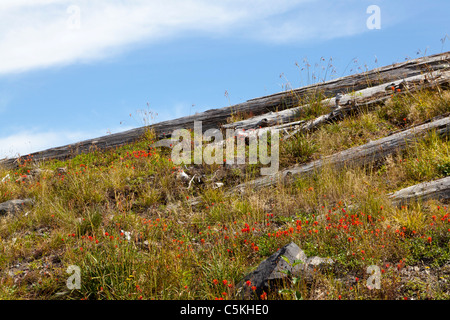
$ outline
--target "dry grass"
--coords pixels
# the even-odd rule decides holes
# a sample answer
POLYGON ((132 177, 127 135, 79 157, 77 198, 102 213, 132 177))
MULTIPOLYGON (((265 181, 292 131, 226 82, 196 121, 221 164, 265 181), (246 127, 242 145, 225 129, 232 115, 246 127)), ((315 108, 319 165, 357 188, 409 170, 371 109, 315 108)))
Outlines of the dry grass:
MULTIPOLYGON (((148 149, 154 138, 149 133, 141 142, 118 149, 78 156, 68 161, 41 163, 40 168, 46 170, 38 180, 15 181, 34 167, 29 163, 13 171, 0 170, 0 179, 9 174, 11 178, 0 184, 0 202, 20 198, 35 198, 34 206, 17 215, 0 216, 0 299, 232 299, 235 286, 245 274, 265 258, 290 241, 295 241, 309 255, 329 256, 336 261, 336 270, 330 273, 318 274, 312 287, 301 282, 292 290, 298 290, 304 299, 397 299, 407 295, 411 297, 449 299, 448 290, 425 291, 421 286, 403 286, 401 269, 423 264, 437 268, 445 265, 450 257, 450 228, 447 204, 431 201, 404 208, 393 207, 387 197, 388 193, 410 185, 448 175, 450 168, 449 146, 447 138, 431 134, 402 153, 390 156, 379 166, 338 170, 328 166, 313 175, 299 178, 289 185, 282 185, 244 194, 227 195, 223 188, 213 189, 211 181, 223 181, 226 187, 255 178, 259 174, 255 166, 231 170, 216 166, 203 166, 195 168, 208 183, 190 187, 176 178, 179 168, 172 163, 167 149, 148 149), (354 278, 366 279, 365 269, 370 265, 380 265, 384 271, 381 291, 371 291, 354 278), (77 265, 82 269, 81 289, 70 291, 66 286, 68 265, 77 265), (196 207, 189 205, 189 199, 197 196, 203 198, 203 203, 196 207), (67 173, 57 173, 57 167, 67 167, 67 173), (178 209, 168 209, 175 203, 178 209)), ((375 110, 350 117, 338 123, 329 124, 312 133, 282 142, 280 160, 284 166, 305 162, 383 137, 389 133, 449 111, 449 93, 427 91, 393 100, 375 110)), ((293 294, 281 295, 271 292, 268 299, 292 299, 293 294)))

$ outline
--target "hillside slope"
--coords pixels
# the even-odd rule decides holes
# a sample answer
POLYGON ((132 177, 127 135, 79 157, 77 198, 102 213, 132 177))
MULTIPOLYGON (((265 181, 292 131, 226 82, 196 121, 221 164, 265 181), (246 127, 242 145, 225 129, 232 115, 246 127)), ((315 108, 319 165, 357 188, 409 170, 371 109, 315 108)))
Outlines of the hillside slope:
POLYGON ((290 92, 257 99, 249 110, 218 109, 216 119, 211 111, 193 118, 175 120, 162 135, 163 126, 140 128, 138 136, 120 141, 120 135, 113 138, 115 145, 105 137, 96 149, 91 142, 79 145, 82 153, 66 147, 3 162, 0 175, 0 299, 241 299, 240 291, 260 263, 293 241, 302 249, 305 257, 329 258, 332 263, 315 268, 311 272, 286 275, 273 288, 250 282, 248 299, 450 299, 450 209, 447 204, 450 193, 450 151, 448 137, 450 126, 449 54, 445 53, 290 92), (251 154, 251 142, 255 135, 275 129, 279 130, 278 174, 261 176, 262 163, 229 164, 225 156, 221 163, 175 164, 172 141, 159 148, 155 143, 182 124, 193 130, 193 120, 207 119, 212 119, 202 129, 233 129, 244 144, 247 157, 251 154), (380 289, 371 289, 366 286, 374 266, 380 271, 380 289), (80 270, 79 288, 67 287, 67 280, 74 270, 80 270), (279 96, 290 97, 284 109, 280 106, 279 96), (338 91, 342 94, 338 109, 334 108, 338 91))

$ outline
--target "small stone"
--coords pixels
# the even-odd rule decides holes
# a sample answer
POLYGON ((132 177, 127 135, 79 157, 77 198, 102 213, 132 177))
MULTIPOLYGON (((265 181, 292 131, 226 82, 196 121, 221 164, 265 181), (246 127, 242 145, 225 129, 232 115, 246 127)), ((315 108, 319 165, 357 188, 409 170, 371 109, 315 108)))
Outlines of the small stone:
POLYGON ((309 279, 312 277, 313 271, 325 265, 333 264, 333 260, 329 258, 323 258, 315 256, 308 258, 302 249, 300 249, 293 241, 277 251, 259 265, 256 270, 246 275, 237 285, 237 295, 241 298, 250 298, 261 295, 263 291, 267 292, 277 287, 282 280, 292 276, 304 276, 309 279), (256 287, 255 293, 251 288, 256 287), (250 286, 248 284, 249 280, 250 286))
POLYGON ((33 200, 29 199, 25 199, 23 200, 17 199, 19 200, 11 200, 1 203, 0 204, 0 215, 13 214, 14 214, 22 210, 25 206, 25 205, 29 205, 33 204, 33 200))
POLYGON ((60 174, 65 174, 69 171, 67 171, 67 167, 59 167, 61 168, 57 168, 57 172, 60 174))

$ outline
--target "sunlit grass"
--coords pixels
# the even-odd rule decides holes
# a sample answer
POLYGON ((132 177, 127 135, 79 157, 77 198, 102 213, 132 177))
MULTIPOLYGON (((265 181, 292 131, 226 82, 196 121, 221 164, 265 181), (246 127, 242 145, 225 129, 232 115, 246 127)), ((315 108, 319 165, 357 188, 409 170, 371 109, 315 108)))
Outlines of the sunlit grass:
MULTIPOLYGON (((400 208, 394 207, 388 199, 389 193, 416 183, 437 179, 450 174, 449 140, 432 133, 407 147, 406 151, 392 155, 376 166, 338 170, 328 165, 312 175, 297 177, 290 186, 283 184, 257 191, 249 190, 242 194, 227 194, 224 188, 215 188, 212 181, 222 181, 226 187, 253 179, 259 173, 254 167, 227 169, 220 165, 196 167, 204 182, 190 185, 176 178, 178 170, 187 168, 172 164, 169 150, 151 148, 155 136, 150 132, 139 142, 111 150, 80 155, 65 161, 53 161, 40 164, 42 172, 38 179, 19 179, 35 168, 29 161, 15 170, 0 170, 0 180, 9 175, 0 185, 0 202, 21 198, 33 198, 34 206, 15 216, 0 217, 0 298, 59 299, 232 299, 236 284, 261 261, 289 242, 295 241, 308 255, 331 257, 339 267, 339 272, 318 274, 312 291, 304 282, 298 282, 296 287, 305 299, 335 299, 339 297, 353 299, 396 299, 402 296, 398 279, 400 270, 408 265, 423 263, 434 266, 442 266, 449 258, 450 223, 449 210, 444 202, 430 201, 400 208), (382 266, 384 286, 376 294, 359 282, 348 284, 335 280, 342 272, 365 280, 365 269, 371 265, 382 266), (66 286, 68 265, 78 265, 82 271, 81 289, 70 291, 66 286), (196 197, 202 201, 192 207, 189 201, 196 197)), ((281 142, 281 159, 284 166, 302 163, 386 136, 391 132, 447 112, 449 103, 448 91, 441 93, 422 92, 392 101, 385 106, 349 117, 340 122, 327 124, 316 131, 281 142)), ((290 299, 295 296, 270 292, 266 299, 290 299)), ((425 293, 415 290, 413 294, 425 297, 425 293)), ((321 114, 319 105, 311 115, 321 114)), ((446 298, 446 294, 441 292, 435 297, 446 298)))

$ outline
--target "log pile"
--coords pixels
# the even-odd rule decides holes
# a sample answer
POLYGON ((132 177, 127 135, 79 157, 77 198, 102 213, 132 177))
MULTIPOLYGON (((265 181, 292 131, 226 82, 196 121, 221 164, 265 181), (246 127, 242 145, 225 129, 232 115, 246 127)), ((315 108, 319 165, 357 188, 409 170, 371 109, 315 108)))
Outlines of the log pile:
POLYGON ((336 169, 347 167, 363 166, 369 164, 382 160, 387 156, 394 153, 399 152, 407 147, 407 145, 422 137, 433 130, 439 135, 448 135, 450 132, 450 117, 443 118, 434 120, 388 136, 357 147, 350 148, 327 157, 307 163, 302 165, 290 167, 279 171, 274 175, 268 176, 263 176, 257 179, 241 184, 230 190, 230 192, 242 192, 246 189, 254 190, 260 188, 274 185, 280 181, 284 181, 286 178, 310 174, 316 170, 320 170, 325 164, 331 165, 336 169))
MULTIPOLYGON (((362 90, 366 90, 364 94, 367 101, 359 100, 358 104, 380 102, 383 97, 377 96, 379 89, 372 89, 381 86, 398 85, 406 79, 411 82, 415 79, 434 79, 434 81, 426 80, 424 86, 433 85, 438 81, 442 84, 447 82, 441 80, 447 77, 450 69, 450 52, 410 60, 375 69, 359 74, 339 78, 289 91, 274 94, 250 100, 233 106, 209 110, 193 115, 154 124, 147 127, 142 127, 79 142, 72 144, 49 149, 20 157, 31 159, 35 162, 52 159, 68 159, 81 153, 118 147, 139 140, 149 128, 155 131, 158 140, 168 136, 176 129, 192 129, 195 121, 202 121, 202 127, 204 131, 214 128, 225 128, 231 115, 236 113, 249 114, 266 118, 268 112, 279 112, 285 110, 285 123, 290 122, 291 117, 296 110, 288 110, 300 106, 307 97, 320 93, 326 99, 325 103, 333 104, 337 92, 346 95, 362 90)), ((0 166, 7 168, 13 168, 19 166, 20 158, 0 159, 0 166)), ((252 126, 258 127, 258 122, 252 126)), ((239 123, 235 125, 230 127, 238 127, 239 123)), ((266 125, 271 125, 269 120, 266 125)), ((259 121, 255 119, 250 121, 259 121)))
MULTIPOLYGON (((0 160, 0 166, 10 169, 18 166, 23 158, 28 158, 34 161, 42 161, 50 159, 67 159, 92 150, 104 150, 135 142, 141 138, 149 128, 155 132, 158 141, 168 137, 174 130, 182 128, 193 129, 195 121, 201 121, 203 132, 209 129, 234 129, 243 138, 270 130, 283 130, 286 134, 282 139, 287 139, 296 134, 313 130, 324 124, 342 119, 361 110, 369 110, 383 103, 394 94, 406 94, 425 89, 440 89, 450 84, 450 52, 416 59, 376 69, 360 74, 345 77, 255 99, 236 105, 219 109, 213 109, 197 114, 126 131, 34 153, 24 157, 0 160), (320 102, 325 108, 329 108, 330 112, 309 120, 299 119, 299 114, 310 105, 304 101, 320 92, 322 98, 320 102), (239 121, 228 123, 230 116, 236 112, 252 114, 252 117, 239 121)), ((416 126, 391 134, 386 137, 304 164, 282 169, 273 175, 261 177, 229 189, 228 194, 261 188, 275 185, 280 181, 285 182, 296 176, 311 174, 318 171, 325 165, 330 165, 337 169, 371 164, 381 161, 388 155, 402 151, 412 142, 433 130, 440 135, 448 135, 450 131, 450 116, 444 115, 416 126)), ((434 198, 445 200, 450 199, 450 176, 442 179, 406 188, 389 195, 394 205, 402 205, 414 200, 434 198)), ((200 203, 200 199, 193 199, 189 202, 193 205, 200 203)))

